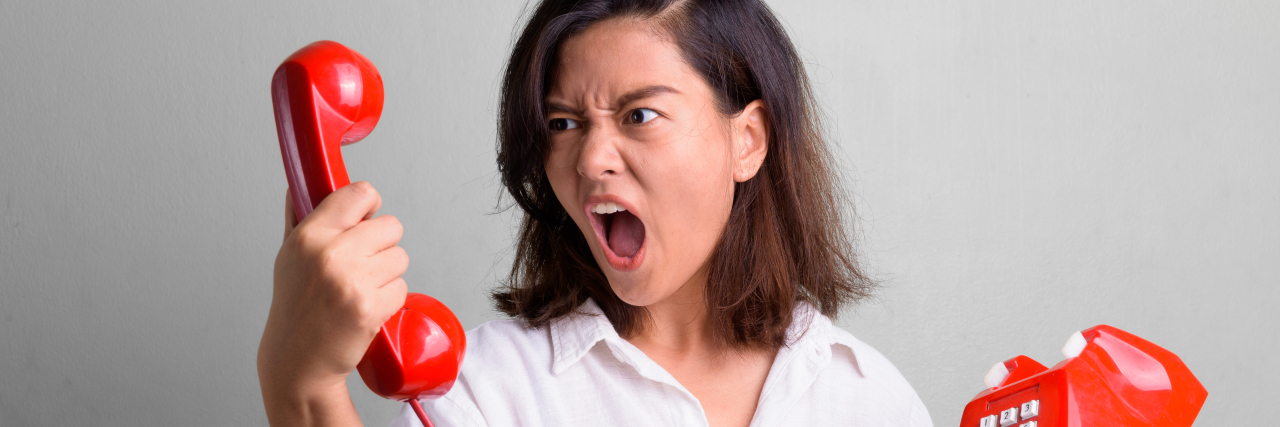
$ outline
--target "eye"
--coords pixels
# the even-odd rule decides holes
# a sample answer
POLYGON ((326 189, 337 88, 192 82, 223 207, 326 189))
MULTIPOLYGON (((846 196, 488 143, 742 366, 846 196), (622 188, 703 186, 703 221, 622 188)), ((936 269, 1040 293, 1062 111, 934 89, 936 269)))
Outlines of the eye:
POLYGON ((552 133, 556 133, 564 131, 564 130, 580 128, 581 124, 575 120, 564 118, 556 118, 550 120, 548 123, 548 127, 552 133))
POLYGON ((645 123, 658 117, 659 115, 656 111, 645 108, 637 108, 627 113, 627 123, 636 124, 640 124, 645 123))

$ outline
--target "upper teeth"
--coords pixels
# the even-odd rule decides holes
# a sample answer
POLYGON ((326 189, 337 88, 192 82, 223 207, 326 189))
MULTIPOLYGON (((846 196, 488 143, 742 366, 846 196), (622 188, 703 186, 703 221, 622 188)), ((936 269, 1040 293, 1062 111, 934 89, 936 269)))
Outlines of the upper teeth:
POLYGON ((612 214, 617 212, 626 210, 624 207, 612 202, 607 203, 601 203, 595 204, 592 208, 592 212, 599 214, 612 214))

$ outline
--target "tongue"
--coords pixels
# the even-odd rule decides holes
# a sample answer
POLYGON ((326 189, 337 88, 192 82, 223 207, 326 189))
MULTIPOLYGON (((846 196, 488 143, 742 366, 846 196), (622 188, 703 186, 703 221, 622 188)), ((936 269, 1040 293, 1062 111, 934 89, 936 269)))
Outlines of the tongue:
POLYGON ((612 251, 620 257, 629 258, 636 254, 644 241, 645 231, 643 224, 637 217, 626 211, 621 211, 613 214, 608 235, 608 244, 612 251))

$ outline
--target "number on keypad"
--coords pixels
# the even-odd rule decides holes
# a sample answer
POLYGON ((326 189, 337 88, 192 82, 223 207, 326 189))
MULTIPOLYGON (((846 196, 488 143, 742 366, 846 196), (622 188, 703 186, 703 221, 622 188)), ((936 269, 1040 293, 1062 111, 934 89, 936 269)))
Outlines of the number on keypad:
POLYGON ((980 427, 997 427, 996 418, 994 415, 989 415, 980 419, 980 427))
POLYGON ((1005 427, 1011 426, 1017 423, 1018 417, 1018 408, 1014 407, 1005 410, 1001 412, 1000 419, 1000 426, 1005 427))
MULTIPOLYGON (((1038 400, 1031 400, 1021 405, 1022 418, 1024 421, 1037 415, 1038 415, 1039 404, 1038 400)), ((1030 427, 1034 427, 1033 423, 1030 427)))

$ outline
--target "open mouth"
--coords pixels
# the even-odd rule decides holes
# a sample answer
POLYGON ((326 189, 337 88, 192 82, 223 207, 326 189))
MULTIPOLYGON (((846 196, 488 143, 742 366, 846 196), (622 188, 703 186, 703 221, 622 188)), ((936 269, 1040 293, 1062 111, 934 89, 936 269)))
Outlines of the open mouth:
POLYGON ((628 271, 633 270, 639 266, 643 258, 645 238, 645 227, 642 221, 623 206, 615 202, 600 202, 587 204, 588 215, 608 261, 613 268, 620 271, 628 271))

